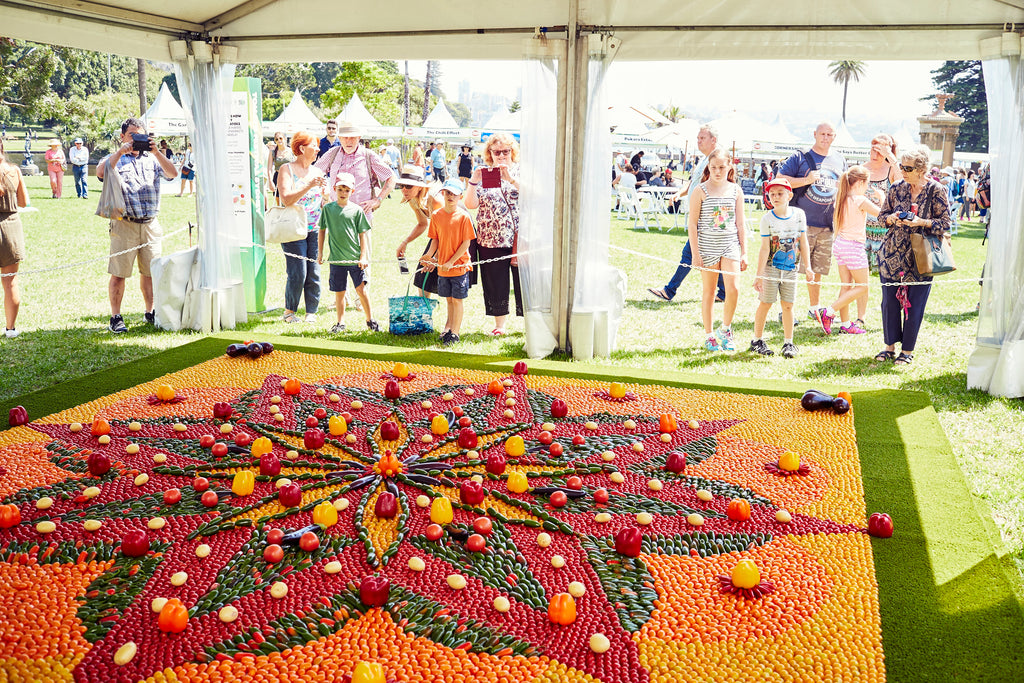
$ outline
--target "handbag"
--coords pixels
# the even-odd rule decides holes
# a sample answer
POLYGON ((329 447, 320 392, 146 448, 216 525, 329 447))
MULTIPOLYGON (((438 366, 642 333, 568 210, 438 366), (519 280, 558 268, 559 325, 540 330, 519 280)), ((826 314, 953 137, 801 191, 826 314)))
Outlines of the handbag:
POLYGON ((415 335, 433 332, 433 310, 439 301, 426 297, 408 295, 412 284, 411 278, 405 296, 389 297, 389 330, 391 334, 400 335, 415 335))
POLYGON ((264 221, 265 243, 286 243, 305 239, 308 234, 307 216, 304 210, 297 205, 287 206, 275 205, 266 212, 264 221))
POLYGON ((934 276, 954 272, 956 268, 953 257, 949 233, 944 233, 940 236, 927 235, 913 233, 910 237, 917 270, 919 275, 926 276, 934 276))
POLYGON ((105 168, 103 178, 103 185, 95 215, 114 220, 120 220, 124 217, 126 210, 122 181, 116 168, 111 168, 109 158, 103 162, 105 168))

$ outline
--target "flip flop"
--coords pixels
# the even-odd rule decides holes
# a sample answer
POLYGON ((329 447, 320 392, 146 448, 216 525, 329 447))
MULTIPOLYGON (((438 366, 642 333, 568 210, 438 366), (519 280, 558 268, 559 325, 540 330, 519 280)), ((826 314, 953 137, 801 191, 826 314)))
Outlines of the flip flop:
POLYGON ((666 295, 663 290, 659 289, 648 288, 647 291, 656 297, 661 299, 665 301, 671 301, 671 298, 666 295))

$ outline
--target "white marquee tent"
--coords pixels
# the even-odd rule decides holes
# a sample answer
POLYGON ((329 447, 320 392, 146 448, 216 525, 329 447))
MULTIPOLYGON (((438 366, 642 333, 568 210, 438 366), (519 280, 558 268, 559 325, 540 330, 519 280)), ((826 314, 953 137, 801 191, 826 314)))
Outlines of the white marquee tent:
POLYGON ((422 127, 430 129, 458 129, 459 126, 442 100, 440 100, 433 108, 424 122, 422 127))
POLYGON ((299 131, 305 130, 318 135, 323 135, 326 131, 326 126, 312 111, 302 98, 300 91, 295 91, 291 100, 279 117, 272 122, 264 122, 264 134, 270 136, 277 132, 283 132, 290 136, 299 131))
POLYGON ((345 121, 353 123, 363 129, 365 137, 398 137, 401 133, 401 128, 396 126, 392 127, 381 125, 366 108, 358 94, 356 92, 336 118, 337 121, 345 121))
MULTIPOLYGON (((605 282, 608 278, 607 94, 604 77, 612 60, 663 60, 734 59, 746 55, 771 55, 776 59, 983 59, 989 102, 994 205, 977 345, 968 370, 968 384, 1002 395, 1024 395, 1024 73, 1020 61, 1024 0, 862 0, 856 3, 791 0, 781 15, 776 5, 738 0, 631 3, 602 0, 523 0, 513 3, 482 3, 472 0, 427 4, 405 0, 361 6, 358 12, 337 11, 343 4, 316 0, 186 0, 143 8, 134 0, 0 0, 7 36, 176 63, 183 102, 198 132, 222 129, 224 94, 235 63, 383 59, 524 59, 522 224, 531 230, 519 240, 531 248, 523 274, 527 297, 529 338, 541 319, 552 334, 551 348, 608 347, 586 335, 617 313, 605 282)), ((206 182, 199 201, 203 230, 203 288, 217 288, 230 269, 222 252, 230 241, 217 233, 231 198, 206 182)), ((195 146, 205 178, 227 177, 225 143, 205 133, 195 146)), ((541 353, 543 344, 534 343, 531 352, 541 353)))
POLYGON ((157 97, 144 114, 143 119, 146 123, 146 130, 155 135, 168 135, 181 136, 188 135, 188 126, 186 114, 184 110, 171 93, 166 83, 162 83, 157 97))

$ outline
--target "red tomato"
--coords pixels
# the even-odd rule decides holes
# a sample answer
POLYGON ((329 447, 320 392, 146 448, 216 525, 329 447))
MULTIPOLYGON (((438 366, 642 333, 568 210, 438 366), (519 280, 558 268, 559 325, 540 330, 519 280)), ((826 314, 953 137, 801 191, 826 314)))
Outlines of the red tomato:
POLYGON ((272 564, 276 564, 282 560, 284 555, 283 550, 280 545, 274 544, 270 544, 265 549, 263 555, 265 561, 272 564))
POLYGON ((228 449, 227 445, 222 442, 217 442, 211 447, 211 451, 214 456, 219 457, 223 457, 228 454, 228 449))
POLYGON ((542 431, 537 437, 539 442, 544 445, 550 445, 553 440, 553 435, 548 431, 542 431))
POLYGON ((243 447, 247 446, 251 443, 252 439, 246 432, 240 432, 234 436, 234 443, 238 446, 243 447))
POLYGON ((201 498, 201 502, 204 506, 209 507, 215 507, 219 502, 219 498, 216 492, 208 490, 202 494, 201 498))
POLYGON ((172 505, 178 503, 181 499, 181 491, 177 488, 173 488, 164 492, 163 496, 163 500, 165 504, 172 505))
POLYGON ((280 543, 284 536, 284 532, 280 529, 274 528, 270 529, 267 535, 267 543, 270 544, 280 544, 280 543))
POLYGON ((582 489, 582 479, 577 476, 571 476, 567 479, 566 486, 571 489, 578 490, 582 489))
POLYGON ((567 504, 568 499, 567 494, 562 491, 554 491, 550 496, 549 500, 552 506, 557 507, 562 507, 567 504))
POLYGON ((573 446, 579 446, 585 444, 585 439, 583 435, 578 434, 573 436, 572 441, 573 446))
POLYGON ((204 477, 195 477, 192 484, 194 490, 198 492, 206 491, 209 487, 209 481, 204 477))
POLYGON ((316 427, 320 424, 318 420, 315 416, 311 415, 305 419, 305 425, 310 428, 316 427))
POLYGON ((467 416, 461 416, 458 421, 459 426, 463 428, 468 427, 472 424, 472 419, 467 416))
POLYGON ((351 413, 347 412, 343 412, 342 414, 341 412, 341 417, 345 420, 347 424, 351 424, 352 420, 353 422, 353 417, 351 413))
POLYGON ((307 552, 311 552, 319 548, 320 544, 320 539, 314 532, 306 532, 301 537, 299 541, 299 545, 301 549, 307 552))
POLYGON ((492 523, 490 519, 486 517, 477 517, 473 523, 473 528, 476 533, 486 536, 490 535, 492 532, 492 523))
POLYGON ((209 448, 214 445, 216 441, 215 437, 209 434, 201 435, 199 442, 201 447, 205 448, 209 448))
POLYGON ((594 493, 594 499, 596 503, 603 504, 607 503, 609 500, 609 492, 603 488, 599 488, 594 493))
POLYGON ((425 535, 428 540, 432 541, 436 541, 440 539, 443 534, 443 529, 440 525, 436 524, 431 524, 426 527, 425 531, 425 535))
POLYGON ((482 535, 476 534, 471 534, 467 540, 466 544, 466 548, 472 552, 482 552, 486 546, 486 540, 482 535))
POLYGON ((464 412, 461 406, 455 406, 452 410, 452 411, 456 416, 457 417, 462 417, 464 412))
POLYGON ((555 457, 559 457, 563 454, 564 450, 563 446, 559 443, 556 442, 551 444, 549 450, 551 455, 555 457))
POLYGON ((327 415, 326 410, 322 407, 320 407, 315 410, 313 414, 316 418, 320 419, 324 419, 327 415))

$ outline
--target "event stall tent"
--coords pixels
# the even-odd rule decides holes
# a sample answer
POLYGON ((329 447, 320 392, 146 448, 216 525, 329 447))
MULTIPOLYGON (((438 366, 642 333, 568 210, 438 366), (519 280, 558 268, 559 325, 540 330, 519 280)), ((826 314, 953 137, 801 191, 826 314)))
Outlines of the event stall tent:
POLYGON ((146 123, 148 132, 157 135, 168 135, 183 136, 188 134, 188 125, 186 115, 184 110, 171 93, 166 83, 162 83, 158 95, 152 104, 143 115, 143 119, 146 123))
POLYGON ((272 122, 264 122, 264 134, 270 136, 278 132, 282 132, 290 136, 299 131, 306 130, 322 136, 326 131, 326 126, 312 111, 302 98, 300 91, 294 91, 292 98, 279 117, 272 122))
MULTIPOLYGON (((548 220, 550 249, 548 325, 558 347, 569 348, 582 293, 607 271, 608 219, 590 211, 608 207, 605 163, 611 152, 607 134, 604 77, 611 60, 795 59, 983 59, 988 89, 994 201, 1001 209, 994 212, 976 350, 969 366, 968 383, 1003 395, 1024 395, 1024 181, 1024 73, 1020 61, 1024 0, 862 0, 856 3, 792 0, 784 6, 741 0, 683 0, 673 3, 630 3, 605 0, 520 0, 514 3, 483 3, 473 0, 428 4, 403 0, 365 4, 303 0, 185 0, 143 11, 130 0, 0 0, 6 36, 164 61, 174 60, 193 132, 197 122, 215 129, 226 116, 217 94, 226 78, 221 63, 391 59, 524 59, 524 183, 542 187, 529 165, 543 161, 553 196, 524 193, 522 210, 534 222, 548 220)), ((218 178, 223 144, 215 138, 196 147, 207 178, 218 178)), ((199 200, 203 224, 216 226, 230 201, 215 201, 218 190, 211 189, 210 201, 199 200)), ((214 239, 210 256, 220 259, 214 239)), ((595 318, 609 311, 588 310, 595 318)))

